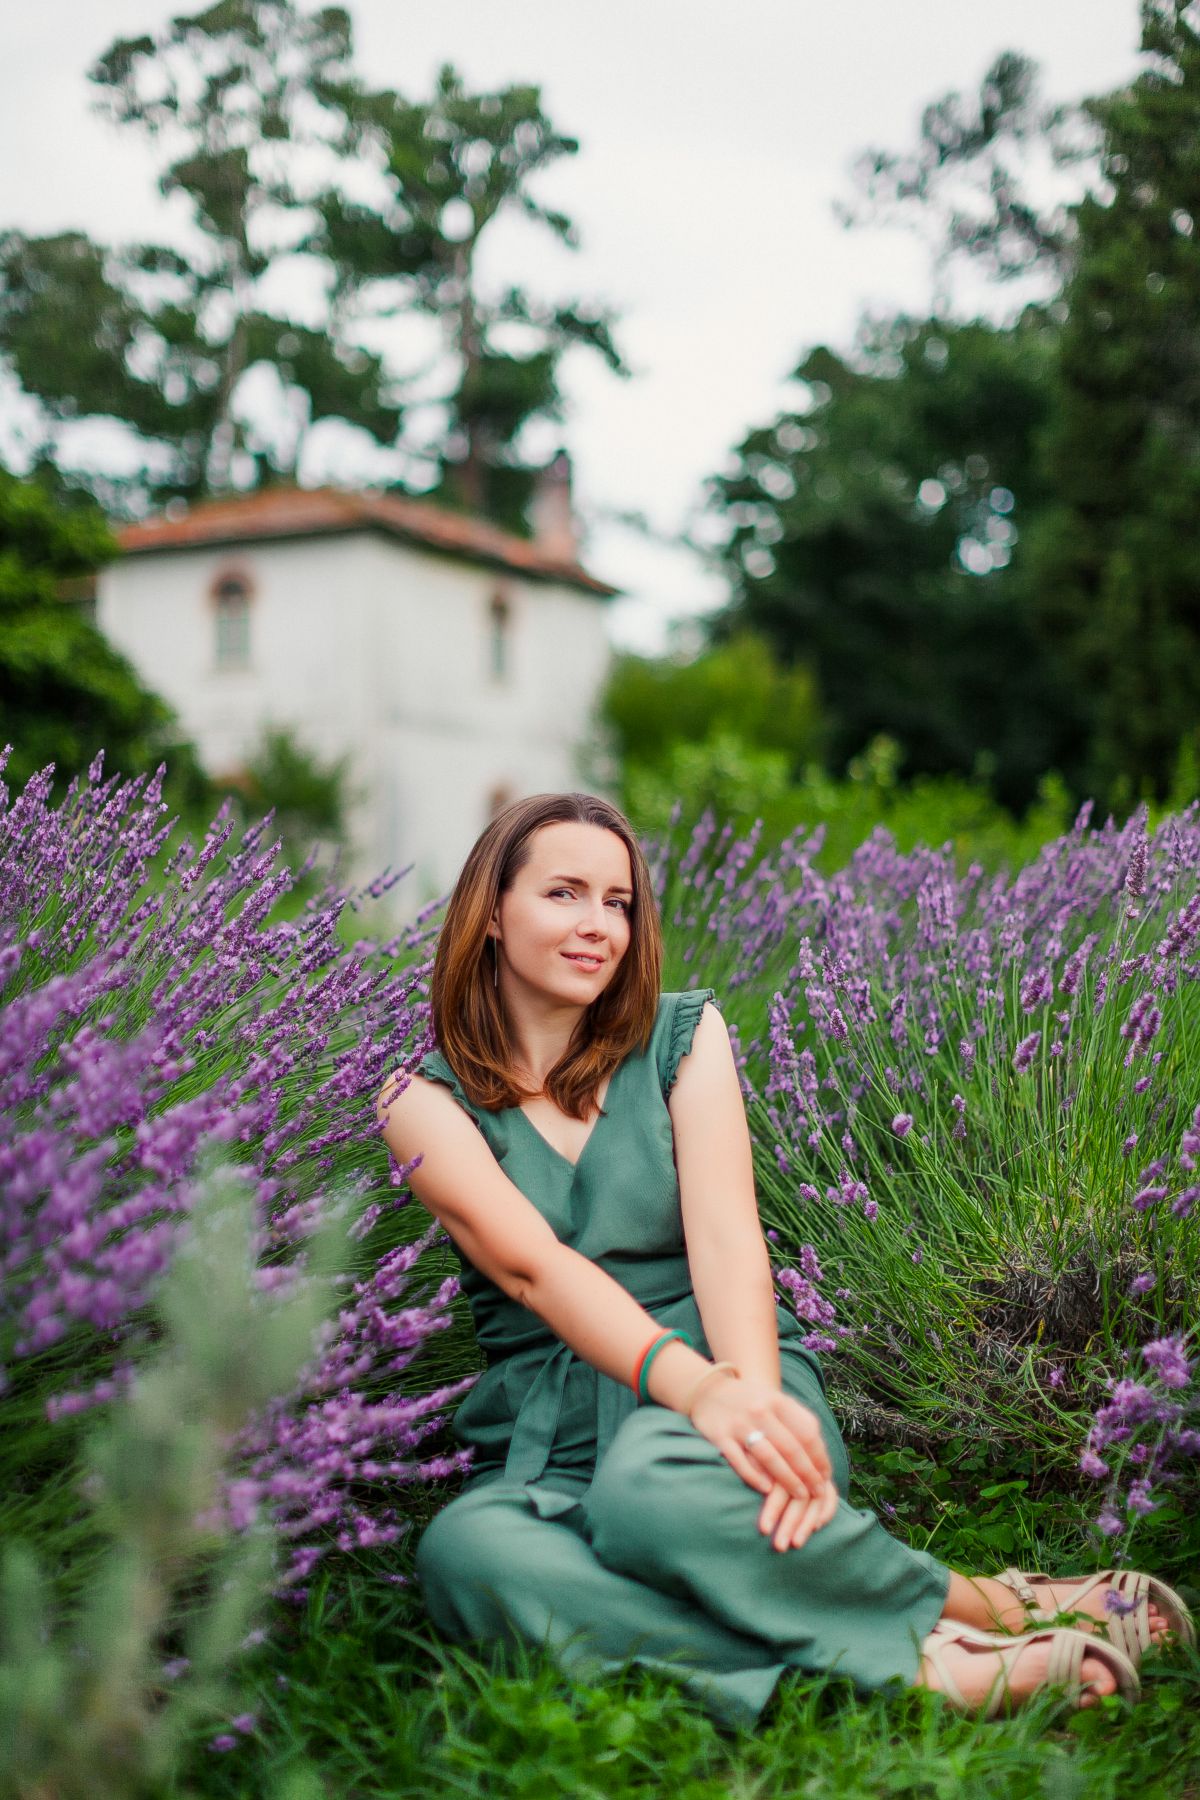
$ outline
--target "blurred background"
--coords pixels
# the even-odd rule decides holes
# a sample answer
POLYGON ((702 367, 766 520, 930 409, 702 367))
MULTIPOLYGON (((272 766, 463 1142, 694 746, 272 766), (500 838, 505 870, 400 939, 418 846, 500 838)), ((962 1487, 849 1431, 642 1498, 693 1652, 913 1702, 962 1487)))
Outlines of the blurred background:
POLYGON ((651 833, 705 808, 776 839, 799 823, 823 824, 832 868, 875 826, 998 862, 1030 855, 1090 797, 1105 811, 1167 810, 1195 796, 1200 745, 1200 564, 1193 499, 1200 470, 1200 16, 1177 0, 1097 0, 1087 8, 863 2, 851 11, 773 0, 574 6, 360 1, 350 8, 229 0, 182 15, 157 0, 46 0, 0 28, 0 734, 14 744, 10 782, 53 760, 63 782, 98 750, 129 774, 167 759, 171 805, 199 820, 227 793, 248 816, 274 805, 290 851, 341 850, 359 876, 412 863, 421 894, 441 892, 489 812, 524 791, 581 784, 613 792, 651 833))

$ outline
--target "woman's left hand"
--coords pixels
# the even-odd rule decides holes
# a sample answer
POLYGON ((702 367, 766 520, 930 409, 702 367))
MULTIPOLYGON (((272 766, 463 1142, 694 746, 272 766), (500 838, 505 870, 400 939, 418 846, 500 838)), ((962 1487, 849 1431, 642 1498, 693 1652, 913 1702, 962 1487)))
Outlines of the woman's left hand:
POLYGON ((820 1493, 811 1499, 799 1500, 791 1497, 782 1483, 776 1483, 765 1498, 759 1517, 759 1528, 763 1535, 772 1537, 774 1548, 779 1551, 800 1547, 815 1532, 830 1521, 837 1509, 839 1493, 832 1479, 828 1479, 820 1493))

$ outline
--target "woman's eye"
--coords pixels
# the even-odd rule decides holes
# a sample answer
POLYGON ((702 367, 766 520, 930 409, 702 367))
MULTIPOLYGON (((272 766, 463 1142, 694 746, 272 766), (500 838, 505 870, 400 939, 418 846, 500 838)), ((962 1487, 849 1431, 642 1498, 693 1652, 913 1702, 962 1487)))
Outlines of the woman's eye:
POLYGON ((629 902, 620 898, 611 898, 608 904, 615 907, 623 913, 629 912, 629 902))

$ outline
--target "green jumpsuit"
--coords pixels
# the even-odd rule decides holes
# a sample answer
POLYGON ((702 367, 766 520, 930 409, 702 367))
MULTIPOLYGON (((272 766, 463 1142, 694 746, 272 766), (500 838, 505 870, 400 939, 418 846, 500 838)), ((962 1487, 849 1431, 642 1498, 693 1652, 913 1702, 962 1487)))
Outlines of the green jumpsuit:
MULTIPOLYGON (((873 1515, 846 1504, 848 1462, 815 1355, 802 1347, 803 1326, 778 1308, 783 1388, 818 1416, 841 1498, 836 1516, 800 1548, 778 1553, 756 1527, 762 1500, 683 1415, 653 1404, 639 1406, 629 1387, 600 1374, 463 1258, 462 1278, 487 1366, 455 1415, 455 1434, 476 1453, 467 1485, 428 1525, 417 1550, 417 1574, 431 1617, 444 1634, 467 1642, 516 1638, 547 1647, 563 1666, 590 1676, 634 1661, 670 1672, 726 1723, 753 1724, 785 1670, 838 1670, 863 1690, 916 1678, 920 1644, 941 1614, 949 1579, 945 1566, 891 1537, 873 1515)), ((667 1097, 711 989, 662 995, 650 1045, 615 1069, 601 1113, 575 1165, 554 1149, 518 1107, 490 1114, 471 1105, 441 1053, 426 1055, 419 1072, 448 1086, 478 1126, 500 1165, 566 1244, 595 1262, 633 1295, 662 1326, 682 1328, 710 1356, 688 1272, 667 1097)))

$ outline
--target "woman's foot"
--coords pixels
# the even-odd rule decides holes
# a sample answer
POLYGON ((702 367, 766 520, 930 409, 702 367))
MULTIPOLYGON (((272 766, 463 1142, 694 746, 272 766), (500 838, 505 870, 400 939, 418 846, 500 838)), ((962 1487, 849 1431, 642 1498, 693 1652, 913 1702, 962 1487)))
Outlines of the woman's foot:
POLYGON ((958 1709, 988 1717, 1016 1708, 1048 1686, 1064 1689, 1078 1707, 1087 1707, 1120 1690, 1132 1694, 1138 1687, 1136 1672, 1126 1657, 1099 1638, 1094 1643, 1077 1632, 1052 1628, 1010 1639, 942 1621, 923 1645, 919 1685, 943 1693, 958 1709))
MULTIPOLYGON (((1106 1629, 1124 1609, 1122 1605, 1110 1609, 1107 1602, 1109 1593, 1115 1591, 1113 1580, 1107 1577, 1056 1578, 1008 1570, 1004 1576, 993 1578, 1005 1582, 1025 1602, 1026 1620, 1018 1629, 1028 1629, 1032 1624, 1064 1615, 1081 1631, 1094 1631, 1098 1625, 1106 1629)), ((1148 1597, 1147 1629, 1150 1641, 1158 1648, 1171 1636, 1172 1623, 1152 1597, 1148 1597)), ((1121 1603, 1121 1595, 1116 1593, 1117 1602, 1121 1603)))

